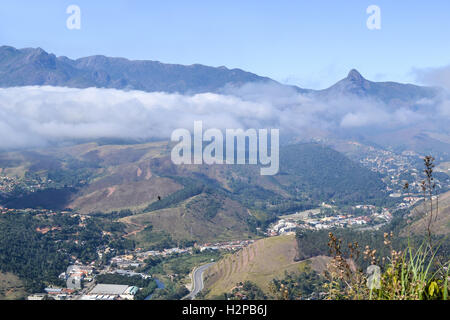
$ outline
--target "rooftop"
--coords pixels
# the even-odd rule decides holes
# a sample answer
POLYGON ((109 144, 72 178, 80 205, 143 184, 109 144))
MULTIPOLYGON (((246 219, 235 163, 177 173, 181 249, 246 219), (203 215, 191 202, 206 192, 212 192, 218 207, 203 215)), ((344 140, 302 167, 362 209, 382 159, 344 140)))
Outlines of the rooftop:
POLYGON ((92 295, 94 294, 99 295, 119 295, 124 294, 127 290, 129 286, 127 285, 107 284, 97 284, 92 290, 89 294, 92 295))

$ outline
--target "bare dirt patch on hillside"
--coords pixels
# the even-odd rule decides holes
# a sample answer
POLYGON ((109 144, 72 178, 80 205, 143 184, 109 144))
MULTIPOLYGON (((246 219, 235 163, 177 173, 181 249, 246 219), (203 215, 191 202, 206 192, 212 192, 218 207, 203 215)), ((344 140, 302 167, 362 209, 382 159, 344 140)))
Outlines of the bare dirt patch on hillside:
POLYGON ((26 292, 23 284, 21 280, 16 276, 10 273, 0 273, 0 300, 18 300, 26 298, 26 292))

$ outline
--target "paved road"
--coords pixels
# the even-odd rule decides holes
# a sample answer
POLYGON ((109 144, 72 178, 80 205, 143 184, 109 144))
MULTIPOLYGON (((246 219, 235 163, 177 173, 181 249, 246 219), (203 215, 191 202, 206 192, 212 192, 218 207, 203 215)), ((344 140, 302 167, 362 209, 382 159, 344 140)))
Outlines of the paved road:
POLYGON ((201 266, 196 268, 193 273, 193 289, 190 294, 183 298, 186 299, 194 299, 197 294, 202 290, 203 290, 204 285, 203 280, 203 274, 208 268, 214 264, 214 262, 213 262, 201 266))

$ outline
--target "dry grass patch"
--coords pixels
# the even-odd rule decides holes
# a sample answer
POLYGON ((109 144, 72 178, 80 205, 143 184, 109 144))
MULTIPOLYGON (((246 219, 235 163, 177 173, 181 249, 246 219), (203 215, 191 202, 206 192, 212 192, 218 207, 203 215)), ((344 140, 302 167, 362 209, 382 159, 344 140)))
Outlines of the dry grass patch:
POLYGON ((238 282, 251 281, 260 287, 264 292, 269 293, 269 282, 275 278, 282 278, 285 272, 302 272, 307 264, 310 264, 313 269, 320 272, 323 270, 328 258, 324 257, 312 258, 309 262, 305 261, 296 262, 294 259, 296 255, 297 247, 295 235, 280 236, 262 239, 234 254, 230 254, 222 259, 215 265, 206 271, 205 278, 205 282, 206 288, 210 290, 208 296, 211 297, 230 291, 238 282))
POLYGON ((22 282, 18 277, 13 274, 9 273, 0 273, 0 300, 18 300, 26 298, 26 292, 24 286, 22 282))

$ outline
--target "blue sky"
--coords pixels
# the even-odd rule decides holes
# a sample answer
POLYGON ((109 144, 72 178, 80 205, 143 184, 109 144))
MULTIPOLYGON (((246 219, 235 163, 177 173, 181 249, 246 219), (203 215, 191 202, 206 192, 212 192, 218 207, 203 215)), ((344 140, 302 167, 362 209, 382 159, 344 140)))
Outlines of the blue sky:
POLYGON ((279 81, 309 88, 323 88, 346 76, 351 67, 358 69, 366 78, 379 81, 390 80, 405 82, 415 82, 415 69, 450 65, 450 1, 444 0, 421 1, 417 0, 319 0, 309 1, 199 0, 171 1, 127 0, 94 1, 74 0, 70 1, 52 0, 2 0, 0 4, 0 44, 18 47, 41 47, 47 51, 72 58, 98 54, 136 59, 158 60, 162 62, 186 64, 200 63, 213 66, 225 65, 230 68, 239 68, 273 78, 279 81), (66 25, 66 8, 73 3, 81 8, 81 30, 67 30, 66 25), (368 30, 366 26, 367 15, 366 8, 373 3, 381 8, 381 30, 368 30))

